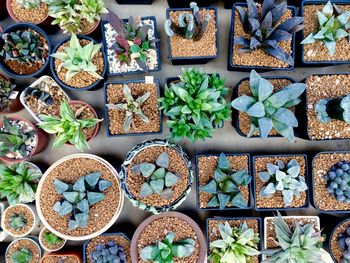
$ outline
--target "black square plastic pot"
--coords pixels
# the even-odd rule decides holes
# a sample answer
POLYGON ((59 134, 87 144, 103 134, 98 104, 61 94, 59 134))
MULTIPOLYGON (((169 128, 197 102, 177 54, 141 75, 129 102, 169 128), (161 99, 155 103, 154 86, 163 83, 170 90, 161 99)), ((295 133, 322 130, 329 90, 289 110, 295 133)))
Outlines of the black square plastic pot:
MULTIPOLYGON (((219 58, 219 33, 218 12, 216 7, 210 7, 206 8, 202 8, 200 9, 214 10, 215 12, 216 26, 216 47, 217 51, 216 55, 212 56, 190 57, 173 57, 171 51, 170 38, 171 37, 167 36, 168 42, 168 57, 172 64, 175 65, 186 65, 201 64, 205 64, 212 60, 212 59, 216 59, 219 58)), ((190 11, 193 9, 189 8, 168 8, 166 12, 166 18, 169 19, 169 14, 172 10, 173 12, 180 11, 190 11)))
POLYGON ((126 5, 151 5, 153 1, 154 0, 116 0, 117 3, 123 5, 123 4, 126 5))
POLYGON ((197 3, 199 7, 207 7, 215 3, 217 1, 215 0, 199 0, 195 1, 191 0, 167 0, 168 4, 170 8, 185 8, 189 7, 189 6, 191 2, 195 2, 197 3))
MULTIPOLYGON (((225 9, 232 9, 233 4, 236 2, 246 2, 243 0, 224 0, 224 5, 225 9)), ((300 7, 301 3, 301 0, 287 0, 288 4, 293 6, 300 7)), ((255 0, 256 3, 261 3, 264 1, 262 0, 255 0)), ((285 0, 278 0, 275 2, 279 3, 277 2, 287 1, 285 0)))

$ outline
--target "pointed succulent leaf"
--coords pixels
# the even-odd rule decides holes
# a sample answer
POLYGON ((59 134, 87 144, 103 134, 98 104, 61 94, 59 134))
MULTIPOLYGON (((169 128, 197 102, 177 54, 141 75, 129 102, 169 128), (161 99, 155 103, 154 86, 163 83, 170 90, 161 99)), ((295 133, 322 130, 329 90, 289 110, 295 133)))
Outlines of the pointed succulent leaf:
POLYGON ((149 184, 147 183, 143 183, 140 189, 140 193, 139 194, 140 198, 143 198, 151 195, 152 193, 153 195, 153 190, 149 184))
POLYGON ((93 188, 95 187, 99 180, 101 176, 101 172, 94 172, 92 173, 91 173, 85 176, 85 179, 89 186, 91 186, 93 188))
POLYGON ((99 202, 104 199, 105 199, 105 195, 103 193, 93 192, 89 192, 88 190, 87 194, 87 198, 90 205, 93 205, 99 202))
POLYGON ((156 167, 154 164, 150 163, 141 163, 140 166, 140 170, 142 175, 147 178, 151 176, 154 171, 155 171, 156 167))
POLYGON ((176 175, 170 172, 167 172, 165 176, 165 183, 166 187, 171 187, 175 185, 179 181, 179 177, 176 175))
POLYGON ((55 179, 54 182, 55 190, 60 194, 61 194, 66 191, 68 190, 69 186, 69 185, 57 179, 55 179))
POLYGON ((160 167, 166 168, 166 170, 169 166, 169 156, 167 152, 162 152, 164 153, 161 153, 158 157, 156 161, 156 164, 160 167))

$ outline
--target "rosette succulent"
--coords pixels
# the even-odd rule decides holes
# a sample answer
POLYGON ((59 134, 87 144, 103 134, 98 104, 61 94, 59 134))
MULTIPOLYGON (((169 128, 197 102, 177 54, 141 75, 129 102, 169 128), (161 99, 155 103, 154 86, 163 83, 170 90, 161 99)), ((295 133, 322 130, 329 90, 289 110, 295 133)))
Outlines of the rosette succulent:
POLYGON ((345 96, 334 98, 321 99, 316 103, 315 110, 316 111, 318 120, 323 123, 327 123, 331 121, 332 120, 339 120, 348 123, 350 123, 350 94, 345 96))
POLYGON ((32 260, 33 256, 31 250, 26 247, 21 247, 20 249, 13 252, 10 258, 12 263, 30 263, 32 260))
POLYGON ((34 9, 39 7, 41 3, 41 0, 16 0, 16 2, 21 8, 30 9, 34 9))
POLYGON ((91 263, 127 263, 127 260, 126 255, 124 251, 124 248, 120 246, 113 241, 109 241, 105 244, 100 244, 96 246, 94 250, 90 253, 90 259, 91 263))
POLYGON ((338 245, 340 249, 343 253, 342 254, 341 263, 350 263, 350 227, 347 227, 345 231, 338 236, 338 245))
POLYGON ((20 213, 13 213, 10 215, 9 222, 9 227, 16 230, 19 230, 24 227, 27 226, 28 223, 26 218, 25 215, 24 215, 20 213))
POLYGON ((256 4, 253 0, 246 0, 248 8, 237 6, 235 7, 239 14, 239 17, 244 29, 245 33, 249 35, 249 37, 245 37, 241 36, 234 39, 234 44, 242 46, 240 50, 242 52, 250 52, 256 49, 259 49, 263 51, 267 54, 276 58, 292 66, 294 65, 293 57, 281 48, 280 43, 282 42, 292 40, 293 34, 304 28, 303 21, 304 23, 304 17, 292 17, 285 21, 281 22, 281 19, 287 10, 287 1, 283 1, 276 5, 274 0, 264 0, 261 9, 261 14, 256 4))
POLYGON ((56 246, 61 244, 65 241, 64 240, 53 233, 48 231, 47 231, 43 233, 43 239, 46 244, 51 245, 56 245, 56 246))
POLYGON ((5 79, 0 77, 0 112, 1 112, 7 109, 9 106, 11 102, 10 101, 10 97, 13 91, 16 86, 12 84, 11 83, 11 82, 5 79))
POLYGON ((310 33, 300 44, 309 44, 314 43, 321 40, 328 50, 330 56, 332 57, 335 53, 337 41, 345 37, 349 37, 350 23, 350 11, 344 11, 338 6, 328 1, 327 3, 321 11, 317 11, 318 25, 318 31, 310 33))
POLYGON ((327 174, 324 178, 327 182, 327 191, 334 197, 335 197, 338 202, 341 202, 345 204, 350 204, 350 163, 347 161, 342 161, 333 165, 330 169, 327 174))
POLYGON ((250 76, 249 82, 251 94, 241 96, 232 101, 232 107, 241 112, 243 112, 249 115, 251 119, 251 125, 250 130, 247 136, 250 137, 259 132, 261 138, 267 138, 272 129, 274 129, 280 134, 291 142, 294 142, 294 127, 298 127, 298 122, 294 114, 289 108, 299 104, 301 101, 300 95, 305 91, 306 85, 302 83, 296 83, 288 85, 281 90, 273 94, 274 87, 268 80, 263 78, 254 70, 252 70, 250 76))
POLYGON ((210 14, 207 14, 202 18, 198 7, 196 2, 191 2, 190 4, 191 12, 193 13, 188 13, 184 12, 179 15, 177 22, 170 20, 172 19, 167 19, 164 24, 166 33, 169 37, 177 35, 183 38, 190 39, 197 41, 201 39, 205 32, 209 23, 212 18, 210 14))

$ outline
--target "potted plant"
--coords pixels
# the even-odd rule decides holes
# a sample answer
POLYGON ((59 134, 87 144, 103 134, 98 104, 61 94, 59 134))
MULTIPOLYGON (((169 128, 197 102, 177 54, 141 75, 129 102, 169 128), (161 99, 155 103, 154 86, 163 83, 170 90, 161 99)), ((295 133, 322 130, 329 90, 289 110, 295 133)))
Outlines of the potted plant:
POLYGON ((103 44, 97 44, 96 41, 89 37, 73 34, 71 37, 65 38, 57 44, 53 51, 52 58, 50 63, 51 71, 56 82, 61 86, 68 89, 79 91, 92 89, 97 87, 105 75, 107 63, 106 61, 106 57, 101 48, 103 44))
POLYGON ((3 164, 0 164, 0 198, 6 198, 8 203, 11 205, 14 205, 18 203, 29 203, 35 201, 35 194, 37 187, 37 185, 42 175, 42 173, 39 167, 32 163, 23 161, 23 162, 12 164, 14 165, 7 166, 3 164))
POLYGON ((307 159, 306 155, 295 154, 291 155, 281 155, 253 156, 254 178, 255 210, 260 211, 289 210, 307 208, 309 205, 309 201, 307 159))
POLYGON ((33 231, 37 224, 36 216, 33 209, 34 209, 33 205, 19 204, 15 204, 17 205, 12 205, 7 208, 6 209, 1 219, 1 226, 4 230, 6 232, 10 235, 17 238, 22 237, 29 235, 33 231))
POLYGON ((339 262, 343 262, 347 263, 350 258, 348 246, 349 242, 350 232, 350 221, 349 219, 345 219, 336 225, 331 234, 329 240, 329 247, 330 253, 334 262, 338 263, 339 262))
POLYGON ((109 12, 105 7, 103 0, 76 0, 72 1, 58 0, 43 0, 48 6, 49 16, 54 19, 51 25, 59 25, 63 33, 76 34, 89 35, 94 33, 98 27, 101 20, 100 14, 104 14, 109 12))
POLYGON ((252 177, 250 174, 250 158, 248 154, 226 154, 222 153, 219 155, 197 155, 196 158, 197 185, 198 193, 198 208, 208 210, 221 210, 226 209, 231 210, 244 209, 248 209, 252 207, 251 194, 251 184, 252 177))
POLYGON ((151 5, 153 1, 154 0, 116 0, 118 4, 122 5, 123 4, 132 5, 130 4, 137 5, 151 5))
POLYGON ((249 137, 255 136, 259 136, 264 139, 270 136, 281 135, 286 138, 291 142, 294 142, 294 127, 298 127, 298 121, 294 115, 295 110, 294 106, 298 105, 301 101, 301 96, 305 89, 306 85, 302 83, 296 83, 291 79, 283 77, 282 78, 270 77, 266 79, 262 77, 254 70, 252 70, 249 78, 242 79, 235 88, 235 98, 230 105, 238 112, 236 127, 237 131, 242 135, 249 137))
POLYGON ((122 183, 122 187, 127 198, 131 201, 133 205, 143 210, 154 213, 158 213, 168 211, 172 209, 176 209, 186 198, 191 189, 193 178, 190 159, 180 146, 164 140, 157 139, 150 141, 146 141, 133 147, 129 152, 122 165, 120 174, 122 183))
POLYGON ((104 51, 107 57, 108 65, 107 76, 117 76, 130 74, 147 73, 161 70, 160 48, 157 30, 156 19, 154 16, 140 17, 135 17, 130 16, 129 19, 125 19, 121 20, 116 14, 110 12, 108 21, 103 21, 101 25, 102 30, 104 51))
POLYGON ((219 44, 217 11, 216 7, 199 8, 195 2, 191 2, 190 8, 181 8, 167 9, 166 16, 167 19, 164 24, 166 33, 168 36, 168 57, 173 65, 196 64, 205 64, 211 60, 219 57, 219 44))
POLYGON ((208 261, 213 263, 224 262, 226 263, 231 262, 248 262, 255 263, 260 262, 260 254, 262 241, 261 228, 261 219, 252 217, 250 218, 208 218, 206 221, 207 246, 209 256, 208 261))
POLYGON ((162 133, 161 113, 158 106, 158 99, 160 95, 159 87, 160 86, 158 78, 155 82, 149 83, 142 80, 119 81, 107 82, 105 84, 105 112, 107 127, 107 136, 130 135, 140 135, 162 133))
POLYGON ((45 115, 54 116, 63 101, 69 100, 69 96, 58 85, 50 76, 42 76, 29 86, 22 92, 20 96, 20 100, 22 104, 28 111, 33 117, 36 121, 41 122, 40 115, 45 115))
POLYGON ((41 260, 40 263, 53 263, 53 262, 57 263, 64 262, 79 263, 83 263, 82 257, 80 251, 68 250, 67 251, 51 252, 47 254, 44 255, 41 260))
POLYGON ((122 233, 106 233, 85 242, 84 245, 84 250, 83 254, 84 258, 84 262, 88 263, 107 262, 114 262, 114 261, 122 263, 131 263, 130 248, 130 242, 129 238, 122 233))
POLYGON ((18 238, 10 243, 7 248, 5 254, 5 262, 8 263, 13 263, 17 262, 26 263, 39 263, 42 254, 41 249, 36 239, 32 238, 18 238))
POLYGON ((89 154, 74 154, 65 157, 59 160, 51 166, 44 174, 39 183, 36 198, 36 205, 40 220, 49 231, 64 239, 80 241, 95 237, 106 231, 115 222, 119 215, 123 204, 123 197, 117 171, 105 160, 97 156, 89 154))
POLYGON ((172 78, 166 79, 166 85, 163 97, 160 98, 161 108, 168 118, 167 125, 171 132, 169 138, 178 141, 183 138, 187 138, 193 142, 200 139, 204 141, 206 138, 211 137, 215 129, 222 127, 225 120, 229 120, 231 111, 229 105, 225 100, 228 90, 225 86, 224 79, 217 74, 207 74, 194 68, 187 69, 183 69, 183 74, 176 78, 172 78))
POLYGON ((350 97, 349 96, 350 90, 347 84, 350 78, 350 74, 319 74, 315 75, 311 75, 306 78, 306 90, 307 132, 310 140, 325 140, 348 139, 350 138, 350 134, 348 130, 350 126, 350 122, 347 103, 350 97))
POLYGON ((327 3, 324 1, 314 1, 303 1, 301 8, 301 13, 305 20, 305 27, 302 33, 302 39, 301 56, 303 64, 311 66, 321 66, 335 64, 349 63, 350 59, 350 55, 347 51, 350 47, 349 34, 348 30, 350 26, 350 20, 349 1, 328 1, 327 3))
POLYGON ((2 143, 0 149, 0 160, 7 162, 20 162, 25 160, 42 151, 47 147, 48 141, 48 137, 42 130, 38 129, 31 123, 27 120, 21 118, 15 117, 10 117, 8 118, 4 116, 3 121, 0 121, 0 135, 2 143))
POLYGON ((23 108, 20 102, 16 85, 12 84, 10 80, 6 77, 0 74, 0 113, 12 113, 20 111, 23 108))
MULTIPOLYGON (((7 234, 1 226, 0 224, 0 242, 2 242, 6 239, 7 235, 7 234)), ((3 202, 0 202, 0 221, 1 223, 1 218, 3 217, 6 206, 7 205, 3 202)))
POLYGON ((39 115, 43 122, 38 123, 38 126, 48 133, 57 135, 52 148, 57 148, 66 143, 74 145, 77 149, 83 152, 89 149, 88 141, 95 137, 99 130, 99 124, 102 120, 98 118, 96 111, 88 104, 82 101, 63 101, 60 106, 60 109, 55 112, 55 116, 45 115, 39 115))
POLYGON ((51 45, 48 37, 42 29, 30 23, 16 23, 10 26, 5 29, 2 35, 2 39, 0 42, 0 67, 6 74, 16 79, 19 78, 27 78, 37 76, 43 73, 43 72, 47 67, 49 63, 49 56, 51 53, 51 45))
MULTIPOLYGON (((175 0, 167 0, 168 4, 170 8, 184 8, 189 6, 191 2, 194 2, 191 0, 183 0, 179 1, 175 0)), ((208 7, 218 1, 214 0, 197 0, 196 3, 201 7, 208 7)))
POLYGON ((40 232, 39 237, 39 242, 41 246, 45 251, 52 252, 57 251, 63 248, 66 243, 67 240, 61 238, 56 235, 48 230, 47 228, 43 228, 40 232))
POLYGON ((247 4, 237 3, 233 6, 229 44, 228 70, 249 70, 253 69, 260 70, 270 70, 274 69, 285 70, 290 70, 294 68, 295 48, 295 39, 294 34, 302 29, 304 18, 295 16, 296 12, 295 7, 287 6, 287 2, 283 1, 279 4, 275 5, 275 1, 264 0, 263 5, 257 4, 252 0, 247 0, 247 4), (261 32, 269 32, 267 35, 261 32))
POLYGON ((48 13, 48 5, 42 0, 6 0, 6 6, 9 14, 14 21, 19 22, 27 22, 35 24, 42 25, 48 24, 49 20, 48 13))
POLYGON ((132 262, 157 262, 156 258, 162 259, 165 262, 171 262, 172 259, 176 262, 191 262, 202 263, 206 262, 206 246, 205 239, 201 230, 194 220, 184 214, 177 212, 169 212, 149 217, 141 223, 134 233, 131 243, 131 256, 132 262))

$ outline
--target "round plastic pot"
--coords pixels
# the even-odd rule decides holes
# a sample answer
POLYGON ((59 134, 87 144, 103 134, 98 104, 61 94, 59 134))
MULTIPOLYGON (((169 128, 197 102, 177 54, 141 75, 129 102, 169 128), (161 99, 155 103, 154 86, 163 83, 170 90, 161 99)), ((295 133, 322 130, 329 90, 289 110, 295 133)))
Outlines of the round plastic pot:
MULTIPOLYGON (((10 104, 4 111, 0 112, 0 113, 4 114, 8 114, 17 112, 23 109, 23 107, 20 101, 20 96, 18 93, 17 96, 15 99, 10 100, 10 104)), ((11 82, 7 77, 1 74, 0 73, 0 78, 2 78, 10 82, 11 82)), ((19 88, 17 87, 15 87, 14 91, 19 91, 19 88)))
POLYGON ((59 250, 63 248, 65 245, 67 241, 68 240, 64 240, 64 241, 60 247, 56 249, 53 250, 48 248, 45 244, 41 241, 42 237, 44 231, 48 229, 46 228, 44 228, 40 231, 39 238, 38 237, 40 245, 45 251, 52 252, 54 252, 59 250))
POLYGON ((19 238, 11 242, 8 246, 5 253, 5 262, 8 263, 14 263, 10 260, 9 262, 7 259, 7 254, 11 246, 17 242, 21 240, 26 240, 30 241, 34 243, 38 249, 39 253, 39 260, 36 262, 31 262, 34 263, 39 263, 42 255, 42 251, 40 247, 36 238, 29 237, 27 238, 19 238))

